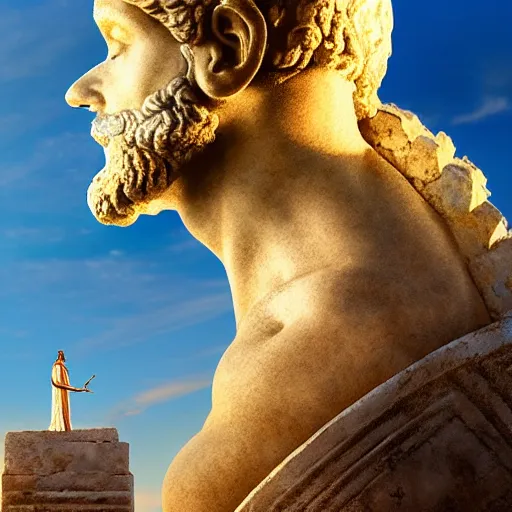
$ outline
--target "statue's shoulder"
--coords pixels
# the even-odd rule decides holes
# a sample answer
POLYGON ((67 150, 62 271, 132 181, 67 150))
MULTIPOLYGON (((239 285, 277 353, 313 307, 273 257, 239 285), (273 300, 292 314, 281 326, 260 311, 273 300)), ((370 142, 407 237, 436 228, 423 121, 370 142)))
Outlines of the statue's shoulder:
POLYGON ((361 120, 359 124, 362 135, 378 154, 397 169, 426 201, 439 213, 452 233, 491 315, 496 320, 512 309, 512 230, 508 229, 507 221, 496 207, 488 201, 490 193, 486 187, 486 177, 467 157, 455 158, 455 147, 451 139, 443 131, 435 135, 424 126, 417 116, 392 104, 380 106, 374 117, 361 120))
MULTIPOLYGON (((355 302, 361 303, 364 298, 372 297, 375 308, 381 311, 381 306, 391 310, 391 304, 379 301, 375 294, 368 291, 368 282, 378 289, 386 289, 393 285, 399 287, 399 283, 390 280, 388 275, 368 266, 341 265, 337 267, 328 267, 317 269, 283 284, 264 297, 251 308, 238 327, 237 334, 238 345, 261 343, 269 340, 278 334, 282 338, 299 324, 314 329, 320 326, 323 332, 327 332, 330 327, 335 328, 346 323, 347 316, 353 317, 355 310, 350 303, 355 302)), ((360 317, 363 311, 357 310, 356 316, 360 317)))
POLYGON ((53 367, 55 369, 59 368, 66 369, 66 368, 65 364, 62 361, 58 360, 54 362, 53 367))
POLYGON ((299 511, 307 501, 310 512, 345 512, 356 510, 448 510, 446 504, 457 504, 456 510, 511 510, 512 502, 510 486, 512 451, 512 430, 509 425, 512 412, 512 316, 506 316, 502 321, 460 338, 430 354, 374 389, 328 422, 273 470, 236 510, 236 512, 274 512, 280 510, 299 511), (443 482, 441 486, 431 486, 433 481, 443 482))

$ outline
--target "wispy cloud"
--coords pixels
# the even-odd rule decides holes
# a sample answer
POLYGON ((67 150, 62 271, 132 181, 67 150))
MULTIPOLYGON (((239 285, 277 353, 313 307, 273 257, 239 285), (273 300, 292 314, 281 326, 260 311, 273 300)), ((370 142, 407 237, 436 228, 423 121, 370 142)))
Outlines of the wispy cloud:
POLYGON ((454 117, 452 121, 453 125, 467 124, 479 121, 485 118, 502 113, 510 109, 510 101, 505 97, 486 97, 483 102, 482 105, 472 112, 454 117))
POLYGON ((27 143, 19 153, 7 156, 5 150, 0 161, 0 193, 2 208, 9 211, 12 219, 20 218, 24 215, 35 215, 44 212, 44 216, 58 215, 58 224, 62 225, 73 216, 82 215, 87 209, 85 195, 88 186, 93 177, 104 165, 104 157, 101 150, 87 133, 62 132, 56 135, 40 138, 31 143, 27 143))
POLYGON ((22 240, 25 242, 36 243, 40 242, 49 243, 61 242, 65 236, 63 228, 47 227, 42 228, 36 227, 19 226, 5 229, 0 229, 0 236, 6 239, 15 241, 22 240))
POLYGON ((224 353, 228 345, 226 343, 221 345, 215 345, 188 355, 184 357, 173 357, 172 359, 175 361, 188 361, 192 360, 196 361, 199 359, 213 357, 215 357, 217 360, 221 354, 224 353))
POLYGON ((200 248, 204 248, 200 242, 194 238, 189 235, 188 239, 173 244, 168 247, 168 251, 175 254, 180 254, 191 250, 200 248))
POLYGON ((78 16, 71 16, 68 7, 56 0, 48 0, 38 4, 16 8, 0 5, 0 32, 2 36, 2 52, 0 52, 0 83, 29 78, 36 76, 42 73, 65 52, 69 51, 77 42, 76 34, 81 32, 78 30, 82 22, 78 16))
POLYGON ((75 259, 53 258, 34 260, 20 259, 8 262, 0 266, 0 279, 2 283, 0 290, 0 298, 12 299, 30 296, 40 296, 53 289, 59 292, 52 298, 70 300, 78 296, 86 303, 95 298, 95 303, 103 308, 114 302, 126 304, 149 304, 152 308, 158 303, 165 305, 167 300, 171 302, 196 298, 204 290, 209 297, 227 293, 229 288, 226 279, 208 279, 204 280, 189 278, 174 274, 168 267, 167 259, 161 259, 160 251, 154 251, 151 255, 151 259, 147 260, 145 255, 129 258, 120 255, 75 259))
MULTIPOLYGON (((1 106, 0 136, 3 142, 13 143, 11 142, 19 137, 44 126, 48 126, 62 112, 64 101, 63 95, 59 100, 53 99, 45 99, 35 95, 22 98, 23 102, 14 104, 7 102, 1 106)), ((22 142, 26 143, 26 139, 22 142)))
MULTIPOLYGON (((6 337, 17 339, 22 339, 26 338, 29 333, 29 331, 25 329, 11 329, 4 327, 0 326, 0 335, 6 337)), ((23 352, 20 357, 25 357, 27 354, 27 352, 23 352)))
MULTIPOLYGON (((69 49, 73 43, 73 38, 65 35, 49 38, 45 31, 44 38, 40 38, 29 37, 23 41, 15 40, 7 41, 8 50, 1 53, 0 55, 8 55, 9 50, 14 53, 15 57, 12 54, 8 57, 0 58, 0 83, 15 80, 28 79, 45 72, 46 68, 55 60, 56 56, 69 49)), ((4 39, 2 45, 4 51, 4 39)))
POLYGON ((73 332, 80 334, 71 341, 77 354, 85 355, 94 350, 113 350, 138 344, 212 319, 232 311, 232 302, 227 281, 223 279, 204 281, 179 275, 169 271, 167 259, 159 260, 159 252, 154 252, 151 260, 124 257, 116 253, 107 257, 76 259, 18 260, 5 262, 0 268, 0 301, 12 308, 16 307, 17 314, 9 328, 14 331, 25 329, 35 314, 40 318, 38 329, 40 336, 55 322, 72 325, 73 332), (36 297, 47 297, 46 301, 40 302, 36 297), (61 305, 57 310, 51 306, 56 303, 61 305))
POLYGON ((209 295, 201 296, 188 300, 177 301, 165 306, 140 313, 117 318, 111 318, 109 322, 110 327, 104 330, 97 335, 80 340, 76 345, 77 352, 91 351, 99 347, 106 348, 110 350, 134 345, 146 341, 148 337, 171 333, 187 327, 205 322, 232 310, 231 297, 229 293, 220 293, 209 295))
MULTIPOLYGON (((90 136, 86 133, 63 132, 59 134, 38 139, 35 144, 24 152, 23 157, 18 159, 15 163, 3 160, 0 166, 0 187, 16 185, 26 187, 31 185, 35 182, 45 184, 45 193, 52 193, 52 184, 60 182, 61 187, 55 187, 58 191, 62 186, 62 180, 77 170, 77 162, 80 162, 81 171, 102 155, 99 151, 91 156, 91 149, 92 145, 90 136), (59 169, 58 173, 47 171, 55 168, 59 169)), ((91 168, 90 173, 92 178, 93 172, 91 168)))
POLYGON ((112 419, 118 419, 121 417, 135 416, 140 414, 153 405, 163 403, 176 398, 185 396, 200 390, 208 388, 212 383, 212 376, 200 376, 200 377, 177 380, 170 381, 137 394, 115 407, 112 414, 112 419))
POLYGON ((212 378, 203 378, 201 379, 193 380, 173 381, 146 391, 135 396, 133 400, 135 406, 141 411, 155 404, 165 402, 175 398, 187 395, 199 390, 204 389, 210 386, 212 382, 212 378))

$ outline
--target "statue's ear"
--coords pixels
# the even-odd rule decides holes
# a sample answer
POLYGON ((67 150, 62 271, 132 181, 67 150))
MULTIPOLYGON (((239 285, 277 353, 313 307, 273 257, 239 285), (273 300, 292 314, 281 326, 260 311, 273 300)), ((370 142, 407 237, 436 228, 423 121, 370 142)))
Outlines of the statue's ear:
POLYGON ((198 85, 207 96, 216 99, 225 99, 241 91, 248 86, 260 68, 266 50, 267 32, 265 20, 261 12, 252 0, 224 0, 214 10, 211 17, 211 25, 205 31, 207 40, 200 45, 193 48, 195 67, 195 78, 198 85))

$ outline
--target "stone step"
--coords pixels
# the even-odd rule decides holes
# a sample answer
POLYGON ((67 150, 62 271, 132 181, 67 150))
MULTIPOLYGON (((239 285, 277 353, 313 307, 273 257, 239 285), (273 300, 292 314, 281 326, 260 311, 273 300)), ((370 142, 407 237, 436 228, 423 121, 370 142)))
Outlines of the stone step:
POLYGON ((133 507, 129 506, 109 505, 60 505, 54 504, 50 506, 44 505, 10 505, 2 512, 134 512, 133 507))
POLYGON ((5 439, 5 457, 4 472, 2 476, 2 512, 134 512, 133 476, 129 470, 129 444, 118 441, 117 429, 108 428, 60 432, 39 431, 31 432, 9 432, 5 439))
POLYGON ((67 471, 48 475, 18 475, 4 474, 2 477, 2 488, 11 491, 97 491, 132 491, 133 487, 133 475, 113 475, 108 473, 102 472, 80 473, 67 471))
POLYGON ((45 431, 28 431, 8 432, 5 437, 5 440, 8 445, 11 441, 16 441, 21 438, 27 442, 52 442, 56 440, 74 442, 92 442, 96 443, 111 442, 115 443, 119 441, 118 433, 116 428, 95 428, 93 429, 78 429, 67 432, 45 431))
POLYGON ((130 506, 132 502, 132 491, 106 491, 98 492, 64 491, 60 492, 48 491, 42 492, 4 491, 2 496, 3 504, 3 509, 9 510, 10 505, 28 505, 41 506, 53 509, 53 505, 63 505, 70 508, 81 505, 90 506, 103 506, 107 505, 116 506, 130 506))
POLYGON ((114 443, 106 442, 97 443, 93 442, 80 442, 56 439, 48 442, 26 439, 20 436, 16 438, 12 436, 5 446, 5 461, 4 474, 19 475, 49 475, 66 471, 79 473, 106 472, 113 474, 127 474, 129 465, 129 444, 121 442, 114 443))

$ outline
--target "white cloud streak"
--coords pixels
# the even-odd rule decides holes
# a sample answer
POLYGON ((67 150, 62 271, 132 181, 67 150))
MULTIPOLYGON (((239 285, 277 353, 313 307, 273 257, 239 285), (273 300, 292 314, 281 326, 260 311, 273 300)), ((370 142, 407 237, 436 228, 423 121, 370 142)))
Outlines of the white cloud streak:
POLYGON ((110 327, 99 334, 79 341, 76 348, 78 352, 85 351, 89 352, 99 347, 114 349, 131 346, 146 341, 148 338, 177 331, 187 327, 205 322, 232 310, 231 296, 228 292, 202 296, 188 300, 178 301, 168 305, 126 317, 110 319, 110 327))
POLYGON ((177 380, 173 380, 139 393, 124 401, 113 409, 112 418, 114 422, 122 417, 127 417, 139 415, 149 408, 157 404, 164 403, 176 398, 185 396, 206 388, 210 387, 212 383, 212 376, 201 376, 197 377, 177 380))
POLYGON ((47 227, 41 228, 21 226, 3 229, 0 229, 0 238, 2 237, 9 240, 17 241, 21 241, 33 243, 38 243, 43 242, 48 243, 54 243, 62 241, 65 237, 65 231, 61 228, 47 227))
POLYGON ((211 378, 204 378, 202 379, 190 380, 172 381, 137 394, 133 399, 135 405, 146 408, 157 403, 165 402, 174 398, 180 397, 211 386, 211 378))
POLYGON ((510 103, 508 99, 504 97, 486 97, 482 105, 472 112, 454 117, 452 121, 452 125, 458 125, 474 123, 491 116, 502 113, 510 109, 510 103))
POLYGON ((113 350, 146 342, 150 339, 210 320, 233 310, 229 284, 223 279, 202 281, 198 279, 186 278, 169 271, 166 259, 158 264, 158 252, 153 255, 152 260, 130 259, 117 253, 109 257, 72 260, 58 259, 6 262, 0 269, 0 300, 23 304, 23 309, 19 309, 18 324, 10 326, 11 331, 31 323, 23 316, 37 314, 44 317, 44 324, 39 324, 39 330, 63 318, 74 326, 74 331, 83 333, 71 341, 77 353, 85 354, 98 350, 113 350), (51 303, 62 304, 58 310, 52 309, 51 303), (47 297, 49 301, 39 302, 36 297, 47 297))

